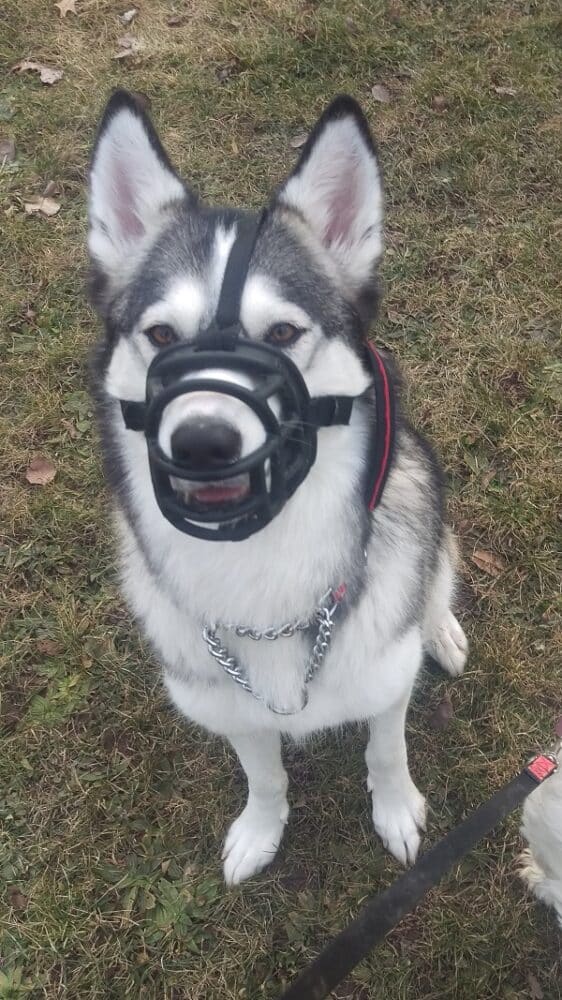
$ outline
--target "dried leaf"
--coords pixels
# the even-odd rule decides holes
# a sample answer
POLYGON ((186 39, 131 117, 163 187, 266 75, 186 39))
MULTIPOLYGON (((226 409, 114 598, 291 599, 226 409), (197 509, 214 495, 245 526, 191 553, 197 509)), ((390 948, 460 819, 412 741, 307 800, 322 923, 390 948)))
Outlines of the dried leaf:
POLYGON ((517 92, 515 88, 503 86, 493 86, 492 88, 495 93, 501 96, 516 96, 517 92))
POLYGON ((190 17, 186 14, 176 14, 169 17, 166 22, 168 27, 178 27, 183 25, 187 23, 190 17))
POLYGON ((9 137, 0 138, 0 166, 4 166, 15 161, 16 157, 16 152, 15 141, 9 137))
POLYGON ((16 887, 9 887, 8 894, 9 904, 14 910, 21 911, 26 909, 28 904, 28 898, 16 887))
POLYGON ((371 94, 373 98, 377 101, 381 103, 391 103, 391 96, 389 91, 384 85, 380 84, 375 84, 371 90, 371 94))
POLYGON ((530 988, 530 994, 531 1000, 544 1000, 544 993, 535 975, 530 971, 527 976, 527 980, 530 988))
POLYGON ((24 204, 25 212, 28 214, 32 214, 39 213, 47 217, 55 216, 60 210, 60 203, 49 197, 37 196, 24 204))
POLYGON ((62 418, 61 423, 67 432, 72 441, 76 439, 80 436, 78 431, 72 421, 62 418))
POLYGON ((292 149, 298 149, 302 147, 306 142, 308 137, 308 133, 302 132, 297 134, 291 139, 289 144, 292 149))
POLYGON ((239 71, 240 64, 235 58, 229 62, 217 68, 215 74, 219 83, 224 83, 226 82, 239 71))
POLYGON ((48 638, 37 639, 36 646, 36 651, 42 655, 49 656, 59 655, 63 650, 63 646, 55 640, 48 638))
POLYGON ((453 705, 449 694, 445 694, 439 704, 429 717, 428 721, 431 728, 437 731, 444 730, 449 724, 454 715, 453 705))
POLYGON ((38 456, 32 460, 25 473, 25 478, 30 484, 43 486, 49 483, 55 478, 56 472, 55 465, 48 459, 42 456, 38 456))
POLYGON ((120 60, 130 57, 144 50, 145 44, 142 40, 130 35, 123 35, 117 41, 117 43, 120 47, 120 51, 113 56, 113 59, 120 60))
POLYGON ((446 98, 442 95, 434 95, 431 102, 431 105, 434 111, 442 112, 447 109, 447 102, 446 98))
POLYGON ((7 97, 0 99, 0 121, 7 121, 11 120, 14 116, 13 97, 8 95, 7 97))
POLYGON ((50 180, 46 185, 43 191, 43 198, 51 198, 55 195, 60 195, 61 192, 59 184, 56 181, 50 180))
POLYGON ((20 74, 30 71, 39 73, 41 82, 46 85, 52 85, 59 81, 64 75, 63 70, 45 65, 34 61, 24 60, 12 67, 12 72, 16 72, 20 74))
POLYGON ((487 489, 491 482, 494 478, 496 473, 494 468, 492 467, 485 472, 482 478, 481 484, 483 489, 487 489))
POLYGON ((145 112, 149 112, 151 108, 151 101, 149 97, 145 93, 137 91, 131 91, 130 94, 135 100, 139 107, 145 112))
POLYGON ((60 17, 64 18, 68 12, 69 13, 77 14, 76 8, 76 4, 77 0, 59 0, 54 5, 58 8, 60 17))
POLYGON ((494 577, 498 577, 507 567, 505 561, 500 557, 486 550, 475 549, 471 558, 473 563, 484 572, 494 577))
POLYGON ((386 311, 387 318, 390 323, 395 324, 401 325, 403 322, 403 316, 396 310, 387 307, 387 313, 386 311))
POLYGON ((128 25, 132 23, 139 13, 138 8, 134 7, 122 13, 124 14, 119 15, 119 19, 124 25, 128 25))

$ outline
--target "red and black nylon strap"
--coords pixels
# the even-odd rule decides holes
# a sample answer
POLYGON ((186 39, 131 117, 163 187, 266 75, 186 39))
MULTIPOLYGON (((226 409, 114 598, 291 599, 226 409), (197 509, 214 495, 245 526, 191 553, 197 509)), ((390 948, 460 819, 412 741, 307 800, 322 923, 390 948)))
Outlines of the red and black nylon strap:
POLYGON ((370 464, 370 474, 365 489, 366 502, 370 511, 375 510, 381 499, 390 470, 394 451, 395 435, 395 398, 391 379, 384 358, 371 343, 366 341, 366 353, 373 376, 375 395, 375 422, 372 442, 369 454, 370 464))

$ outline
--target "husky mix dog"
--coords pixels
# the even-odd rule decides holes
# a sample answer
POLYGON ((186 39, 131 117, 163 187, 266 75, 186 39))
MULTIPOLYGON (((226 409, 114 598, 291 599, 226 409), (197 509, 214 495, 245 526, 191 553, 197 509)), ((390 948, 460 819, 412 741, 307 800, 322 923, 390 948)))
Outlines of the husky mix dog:
MULTIPOLYGON (((426 803, 408 773, 404 717, 425 652, 453 676, 463 671, 468 643, 451 609, 455 579, 455 544, 445 524, 442 475, 431 448, 394 407, 392 454, 386 448, 385 488, 376 507, 365 502, 364 483, 372 474, 372 444, 381 419, 365 342, 377 303, 377 270, 383 247, 383 199, 380 168, 365 116, 352 98, 338 97, 318 120, 292 173, 274 194, 258 227, 253 213, 206 206, 175 172, 145 112, 132 96, 120 90, 111 97, 101 122, 91 162, 89 204, 89 249, 92 266, 92 298, 107 332, 94 361, 95 389, 107 474, 114 498, 123 590, 132 611, 161 661, 165 685, 175 705, 192 721, 230 740, 249 782, 247 803, 227 833, 223 854, 225 881, 233 885, 257 873, 274 859, 289 813, 281 740, 364 719, 369 726, 366 762, 374 825, 385 846, 403 865, 415 861, 425 820, 426 803), (286 430, 282 388, 264 403, 253 403, 257 367, 221 364, 228 351, 206 354, 201 372, 179 368, 174 382, 174 360, 189 354, 215 323, 225 272, 245 228, 255 224, 255 234, 237 278, 239 334, 235 345, 286 369, 309 397, 348 398, 354 403, 347 420, 319 423, 316 452, 296 486, 270 507, 277 458, 268 447, 270 422, 280 440, 286 430), (146 400, 148 368, 168 358, 150 445, 162 469, 198 468, 202 476, 155 474, 141 426, 124 420, 122 402, 138 406, 146 400), (253 491, 264 492, 269 516, 245 517, 254 502, 253 491), (174 519, 159 496, 162 481, 173 497, 174 519), (261 478, 247 471, 262 452, 265 456, 261 478), (254 526, 237 534, 237 524, 254 526)), ((386 389, 396 397, 396 378, 385 360, 386 389)), ((289 425, 306 434, 306 417, 289 425)))

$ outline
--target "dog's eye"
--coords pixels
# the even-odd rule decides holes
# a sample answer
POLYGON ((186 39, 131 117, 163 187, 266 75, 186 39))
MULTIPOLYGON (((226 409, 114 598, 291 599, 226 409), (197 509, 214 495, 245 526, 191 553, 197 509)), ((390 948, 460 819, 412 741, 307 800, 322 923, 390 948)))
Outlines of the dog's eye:
POLYGON ((297 341, 303 332, 303 330, 288 323, 278 323, 270 328, 266 336, 266 341, 272 344, 282 346, 287 346, 292 344, 297 341))
POLYGON ((158 324, 146 329, 145 334, 153 345, 157 347, 164 347, 173 343, 178 339, 172 327, 165 324, 158 324))

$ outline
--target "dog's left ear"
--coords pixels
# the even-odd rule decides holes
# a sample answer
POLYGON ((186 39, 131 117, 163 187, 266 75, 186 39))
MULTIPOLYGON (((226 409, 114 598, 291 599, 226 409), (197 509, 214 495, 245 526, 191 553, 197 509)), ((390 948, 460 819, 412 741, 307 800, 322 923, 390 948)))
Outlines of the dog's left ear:
POLYGON ((353 296, 361 296, 373 280, 376 264, 382 253, 383 198, 381 177, 374 145, 367 122, 359 106, 351 97, 341 96, 328 107, 309 136, 297 166, 278 193, 277 202, 297 212, 306 222, 321 243, 329 252, 343 276, 346 286, 353 296))
POLYGON ((100 306, 105 296, 125 284, 146 251, 156 239, 170 217, 170 212, 183 202, 195 203, 196 199, 181 181, 172 166, 146 113, 135 96, 125 91, 115 91, 107 104, 100 124, 90 166, 89 203, 89 228, 88 245, 94 273, 94 294, 100 306))

